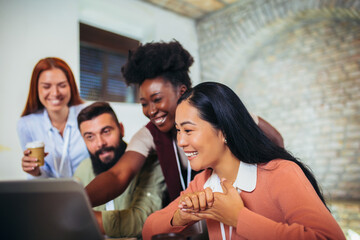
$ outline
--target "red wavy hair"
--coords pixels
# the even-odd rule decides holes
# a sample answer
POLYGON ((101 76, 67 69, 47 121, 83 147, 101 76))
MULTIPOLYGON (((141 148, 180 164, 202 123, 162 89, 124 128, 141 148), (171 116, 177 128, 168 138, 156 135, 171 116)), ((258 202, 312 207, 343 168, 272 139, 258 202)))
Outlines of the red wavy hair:
POLYGON ((59 58, 52 57, 48 57, 40 60, 35 66, 32 75, 30 83, 30 87, 28 96, 26 104, 21 116, 25 116, 34 113, 39 110, 44 108, 43 104, 40 102, 38 94, 38 81, 40 74, 44 71, 52 69, 57 68, 63 71, 67 78, 68 82, 70 86, 71 96, 68 106, 78 105, 84 102, 80 97, 74 76, 71 69, 66 62, 59 58))

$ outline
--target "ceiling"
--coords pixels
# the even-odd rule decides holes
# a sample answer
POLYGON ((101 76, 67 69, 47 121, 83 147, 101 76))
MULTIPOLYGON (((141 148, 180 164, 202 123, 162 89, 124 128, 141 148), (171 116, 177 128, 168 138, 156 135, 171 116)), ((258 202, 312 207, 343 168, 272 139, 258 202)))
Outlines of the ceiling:
POLYGON ((241 0, 142 0, 143 2, 147 2, 152 4, 156 6, 179 14, 193 19, 197 19, 201 18, 207 14, 220 10, 236 2, 241 0))

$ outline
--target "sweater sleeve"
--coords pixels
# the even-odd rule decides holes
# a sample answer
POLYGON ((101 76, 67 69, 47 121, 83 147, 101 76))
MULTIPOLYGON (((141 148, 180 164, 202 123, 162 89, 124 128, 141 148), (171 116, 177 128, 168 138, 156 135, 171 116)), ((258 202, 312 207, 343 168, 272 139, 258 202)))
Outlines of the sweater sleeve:
POLYGON ((343 232, 331 214, 319 198, 312 186, 300 168, 294 163, 289 162, 284 166, 280 166, 280 168, 275 170, 276 174, 269 179, 267 189, 269 189, 271 197, 268 201, 274 201, 275 206, 278 206, 284 217, 284 222, 278 222, 252 211, 247 208, 243 208, 238 215, 237 229, 236 230, 238 234, 246 238, 257 239, 302 239, 306 240, 315 239, 345 239, 343 232))
POLYGON ((132 194, 130 206, 121 210, 107 211, 102 211, 103 224, 106 235, 112 237, 140 237, 141 235, 143 225, 147 217, 153 212, 162 208, 162 199, 165 186, 164 178, 160 167, 159 162, 148 158, 144 166, 136 179, 134 191, 132 194))
MULTIPOLYGON (((166 207, 161 210, 157 211, 149 216, 146 221, 144 225, 142 235, 144 240, 150 240, 152 236, 162 233, 179 233, 190 225, 180 226, 172 226, 171 221, 173 217, 175 212, 178 208, 180 197, 178 197, 166 207)), ((180 195, 198 191, 203 190, 204 180, 209 175, 205 171, 195 176, 194 180, 190 182, 188 188, 184 191, 180 193, 180 195)))

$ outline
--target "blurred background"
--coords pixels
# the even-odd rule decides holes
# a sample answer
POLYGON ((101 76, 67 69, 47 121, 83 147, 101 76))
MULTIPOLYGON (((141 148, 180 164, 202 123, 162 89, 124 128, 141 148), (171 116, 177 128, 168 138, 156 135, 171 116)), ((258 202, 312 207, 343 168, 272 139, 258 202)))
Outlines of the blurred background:
POLYGON ((125 127, 125 140, 129 140, 134 133, 147 122, 137 101, 136 90, 125 86, 120 71, 121 65, 126 61, 127 51, 142 42, 178 40, 193 56, 196 62, 191 68, 191 75, 194 85, 203 81, 216 81, 224 83, 236 91, 249 110, 270 122, 284 137, 285 147, 309 166, 313 171, 322 188, 333 214, 349 239, 359 239, 360 229, 360 0, 201 0, 62 0, 16 0, 10 1, 0 0, 0 180, 26 178, 20 167, 22 153, 16 131, 16 125, 26 101, 32 69, 39 59, 50 56, 60 57, 68 63, 74 72, 81 95, 86 101, 105 100, 110 102, 125 127))

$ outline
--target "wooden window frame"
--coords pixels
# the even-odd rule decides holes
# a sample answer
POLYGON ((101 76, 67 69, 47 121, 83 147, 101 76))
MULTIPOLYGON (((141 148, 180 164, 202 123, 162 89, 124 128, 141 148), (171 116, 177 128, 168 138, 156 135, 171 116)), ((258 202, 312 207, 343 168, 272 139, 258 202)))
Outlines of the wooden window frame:
MULTIPOLYGON (((137 40, 136 40, 98 28, 79 22, 80 47, 85 47, 90 48, 101 51, 103 53, 114 54, 121 55, 127 58, 129 50, 136 49, 141 43, 137 40)), ((107 98, 107 78, 108 80, 107 71, 108 64, 106 58, 102 59, 104 67, 101 78, 101 82, 100 99, 86 99, 89 100, 110 101, 114 101, 111 97, 107 98)), ((138 102, 138 89, 135 87, 134 102, 138 102)), ((115 100, 117 102, 127 102, 120 100, 115 100)), ((80 83, 80 93, 82 88, 80 83)), ((80 78, 80 82, 85 80, 81 79, 80 78)), ((119 72, 121 68, 119 65, 119 72)), ((121 72, 118 73, 121 74, 121 72)))

